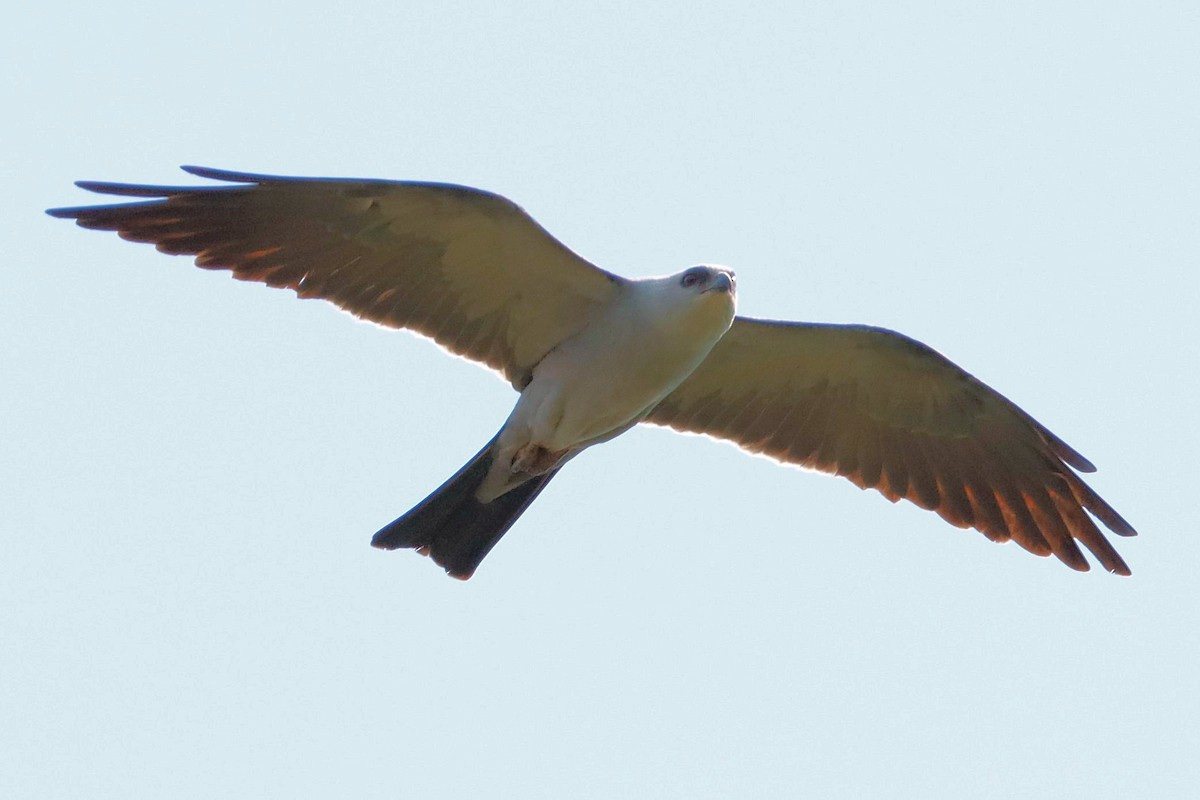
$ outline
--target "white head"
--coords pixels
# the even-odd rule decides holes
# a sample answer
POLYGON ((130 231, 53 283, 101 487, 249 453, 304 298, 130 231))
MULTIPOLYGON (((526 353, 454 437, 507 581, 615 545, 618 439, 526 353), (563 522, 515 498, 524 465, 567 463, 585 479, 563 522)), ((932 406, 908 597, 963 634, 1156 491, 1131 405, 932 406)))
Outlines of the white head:
POLYGON ((704 338, 710 333, 719 338, 731 325, 736 309, 736 284, 734 273, 727 268, 713 265, 697 265, 671 276, 646 279, 634 282, 638 296, 642 299, 641 305, 657 319, 674 327, 688 329, 704 338))
POLYGON ((727 295, 735 301, 736 296, 736 281, 734 272, 727 268, 714 265, 698 265, 689 268, 674 276, 670 276, 669 280, 674 280, 682 289, 695 291, 701 294, 714 293, 727 295))

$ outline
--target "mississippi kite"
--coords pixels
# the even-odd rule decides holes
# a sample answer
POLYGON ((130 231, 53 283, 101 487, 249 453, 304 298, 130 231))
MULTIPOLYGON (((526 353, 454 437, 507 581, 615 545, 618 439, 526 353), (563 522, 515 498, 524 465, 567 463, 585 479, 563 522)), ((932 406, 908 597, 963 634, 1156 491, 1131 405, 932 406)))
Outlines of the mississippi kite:
POLYGON ((580 452, 644 422, 725 439, 783 462, 841 475, 894 501, 904 498, 960 527, 973 527, 995 542, 1013 540, 1035 555, 1054 555, 1076 571, 1090 569, 1077 544, 1083 544, 1108 571, 1128 576, 1130 569, 1086 512, 1119 536, 1134 536, 1133 528, 1076 475, 1094 466, 1020 408, 927 346, 892 331, 869 326, 796 323, 736 317, 735 275, 722 267, 697 266, 668 277, 628 280, 595 267, 558 242, 515 204, 495 194, 455 185, 393 181, 289 178, 184 166, 188 173, 234 185, 158 186, 78 182, 84 190, 138 199, 123 204, 53 209, 47 213, 133 241, 154 243, 161 252, 194 256, 198 267, 229 270, 237 278, 292 289, 302 298, 322 298, 367 321, 415 331, 502 374, 521 395, 501 430, 472 460, 415 508, 377 532, 371 544, 385 549, 415 548, 457 577, 465 579, 564 464, 580 452))

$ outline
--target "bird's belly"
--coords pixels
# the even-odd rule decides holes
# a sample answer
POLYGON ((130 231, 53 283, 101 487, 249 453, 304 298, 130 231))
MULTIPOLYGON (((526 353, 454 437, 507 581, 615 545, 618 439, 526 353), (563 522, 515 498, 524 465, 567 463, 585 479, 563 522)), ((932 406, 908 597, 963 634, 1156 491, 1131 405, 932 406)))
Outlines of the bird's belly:
POLYGON ((534 390, 536 411, 530 420, 531 440, 553 451, 562 451, 602 440, 638 421, 690 374, 707 353, 709 347, 699 344, 686 348, 651 348, 589 351, 584 347, 574 352, 553 353, 540 365, 533 381, 526 391, 534 390))
POLYGON ((657 387, 632 385, 626 382, 607 383, 596 382, 579 391, 562 391, 556 413, 534 425, 534 439, 554 452, 572 448, 601 439, 639 419, 663 394, 657 387))

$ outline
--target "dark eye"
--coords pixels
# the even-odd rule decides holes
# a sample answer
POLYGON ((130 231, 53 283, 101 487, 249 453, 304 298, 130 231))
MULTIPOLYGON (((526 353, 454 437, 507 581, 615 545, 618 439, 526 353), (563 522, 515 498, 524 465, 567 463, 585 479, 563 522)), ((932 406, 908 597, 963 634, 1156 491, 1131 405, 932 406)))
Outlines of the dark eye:
POLYGON ((703 272, 699 271, 689 271, 684 274, 681 281, 681 285, 686 288, 690 288, 700 284, 704 276, 703 272))

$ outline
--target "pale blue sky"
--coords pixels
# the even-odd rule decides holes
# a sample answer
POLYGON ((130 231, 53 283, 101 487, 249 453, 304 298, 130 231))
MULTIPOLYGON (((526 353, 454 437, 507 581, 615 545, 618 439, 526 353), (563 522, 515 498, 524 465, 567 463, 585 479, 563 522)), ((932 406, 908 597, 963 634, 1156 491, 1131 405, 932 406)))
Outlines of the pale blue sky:
POLYGON ((118 2, 36 6, 0 30, 4 285, 0 298, 0 414, 6 430, 0 456, 0 797, 232 797, 1184 797, 1200 782, 1200 592, 1195 505, 1200 281, 1200 14, 1193 3, 654 5, 384 3, 344 8, 206 2, 188 9, 118 2), (465 585, 412 554, 371 550, 369 536, 436 486, 499 427, 516 396, 495 377, 412 336, 357 323, 350 316, 43 216, 42 208, 88 202, 73 179, 186 182, 182 162, 275 173, 450 180, 508 194, 581 255, 624 275, 666 274, 703 260, 736 268, 744 314, 885 325, 929 343, 1021 405, 1100 466, 1090 483, 1143 533, 1118 543, 1135 576, 1082 575, 836 480, 781 467, 703 439, 641 429, 575 460, 465 585))

